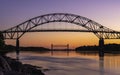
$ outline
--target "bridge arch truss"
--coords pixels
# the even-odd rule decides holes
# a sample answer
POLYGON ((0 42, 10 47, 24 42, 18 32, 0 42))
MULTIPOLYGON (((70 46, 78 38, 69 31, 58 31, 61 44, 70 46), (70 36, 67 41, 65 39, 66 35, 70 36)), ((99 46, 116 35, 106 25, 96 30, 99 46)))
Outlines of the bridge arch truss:
MULTIPOLYGON (((16 26, 6 30, 2 31, 3 35, 5 39, 18 39, 24 34, 27 32, 33 32, 35 31, 30 31, 34 28, 38 26, 53 22, 63 22, 75 24, 83 27, 87 29, 87 30, 84 31, 83 29, 83 32, 93 32, 99 39, 103 38, 104 39, 120 39, 120 32, 115 31, 104 26, 92 20, 85 17, 84 17, 77 15, 65 13, 51 13, 53 14, 40 15, 42 16, 35 17, 24 22, 16 26)), ((81 31, 82 33, 82 30, 55 30, 58 31, 66 31, 77 32, 81 31)), ((56 31, 54 30, 43 30, 45 31, 56 31)), ((42 30, 38 30, 41 31, 42 31, 42 30)))

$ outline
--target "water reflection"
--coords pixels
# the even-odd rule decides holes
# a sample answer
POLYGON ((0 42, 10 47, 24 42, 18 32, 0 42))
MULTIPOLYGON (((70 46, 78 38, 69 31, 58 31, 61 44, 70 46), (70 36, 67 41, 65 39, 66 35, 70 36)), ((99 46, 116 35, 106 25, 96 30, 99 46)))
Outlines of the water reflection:
POLYGON ((110 70, 112 70, 117 71, 115 72, 120 74, 120 55, 112 54, 106 54, 105 59, 104 57, 105 61, 104 59, 105 64, 105 68, 106 67, 110 70))
POLYGON ((88 52, 84 51, 86 52, 76 52, 80 55, 88 56, 92 57, 92 55, 94 59, 96 55, 99 62, 99 65, 100 75, 104 75, 104 71, 106 70, 112 72, 114 72, 119 75, 120 73, 120 54, 116 53, 118 54, 112 53, 105 53, 104 57, 99 57, 99 56, 98 52, 88 52))
MULTIPOLYGON (((47 67, 51 69, 51 67, 53 67, 60 70, 56 71, 56 75, 58 73, 58 71, 63 71, 63 69, 65 69, 64 72, 66 73, 70 70, 77 75, 79 75, 80 70, 82 73, 82 75, 87 75, 90 73, 86 74, 88 72, 92 73, 90 74, 93 75, 120 75, 120 54, 105 54, 105 56, 103 57, 99 57, 98 52, 84 52, 68 51, 70 52, 64 51, 53 51, 53 54, 50 53, 52 52, 21 52, 20 57, 24 59, 25 60, 21 60, 25 62, 23 63, 29 63, 37 65, 42 65, 44 67, 43 65, 45 65, 45 67, 47 67), (75 66, 70 66, 70 65, 74 65, 75 66), (89 58, 91 60, 88 60, 89 58), (32 60, 27 60, 30 59, 32 60), (86 58, 87 60, 85 60, 86 58), (94 60, 96 61, 93 61, 94 60), (112 73, 113 72, 115 73, 112 73)), ((11 55, 14 53, 9 53, 8 56, 13 56, 15 55, 11 55)), ((71 73, 68 73, 68 74, 65 75, 71 75, 71 73)), ((55 75, 54 73, 51 73, 51 75, 55 75)), ((52 71, 48 72, 49 73, 52 71)), ((62 73, 58 74, 59 75, 62 73)))
POLYGON ((100 75, 104 75, 104 57, 99 57, 99 65, 100 75))
POLYGON ((80 51, 75 52, 81 55, 88 56, 95 56, 93 57, 97 56, 99 59, 99 73, 100 71, 99 75, 104 75, 105 71, 104 73, 104 56, 99 57, 101 56, 99 56, 99 52, 95 52, 83 51, 82 52, 80 51))
POLYGON ((71 51, 51 51, 51 56, 62 55, 64 55, 69 56, 70 52, 71 51), (65 52, 63 53, 61 55, 61 52, 65 52))
POLYGON ((90 55, 94 56, 98 56, 98 52, 85 51, 76 51, 77 54, 87 56, 92 56, 90 55))

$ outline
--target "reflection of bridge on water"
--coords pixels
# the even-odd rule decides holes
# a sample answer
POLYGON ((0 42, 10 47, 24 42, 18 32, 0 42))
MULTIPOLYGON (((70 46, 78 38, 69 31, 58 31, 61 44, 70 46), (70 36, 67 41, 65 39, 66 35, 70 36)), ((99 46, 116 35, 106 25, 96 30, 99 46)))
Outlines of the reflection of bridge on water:
POLYGON ((53 55, 53 51, 61 51, 59 50, 63 51, 67 51, 67 56, 69 56, 69 50, 70 52, 69 45, 70 44, 64 45, 57 45, 51 44, 51 55, 53 55))
POLYGON ((103 52, 104 53, 104 51, 102 49, 102 48, 104 44, 104 39, 120 39, 120 32, 110 29, 100 24, 99 24, 96 22, 87 18, 77 15, 65 13, 51 13, 53 14, 40 15, 42 16, 35 17, 24 22, 16 26, 6 30, 2 31, 1 31, 3 35, 4 39, 15 39, 16 41, 16 52, 18 56, 19 54, 19 40, 25 33, 30 32, 91 32, 95 34, 99 39, 99 45, 101 49, 99 54, 100 56, 104 56, 103 52), (53 23, 54 22, 61 22, 70 23, 76 25, 80 27, 82 27, 85 29, 78 29, 77 26, 75 30, 73 27, 70 30, 69 27, 65 27, 61 28, 58 26, 57 27, 59 28, 55 29, 53 28, 55 27, 49 28, 49 24, 47 28, 47 29, 42 28, 38 29, 33 29, 39 26, 44 26, 44 25, 49 23, 53 23))
POLYGON ((51 51, 56 50, 69 50, 69 44, 65 45, 57 45, 51 44, 51 51))

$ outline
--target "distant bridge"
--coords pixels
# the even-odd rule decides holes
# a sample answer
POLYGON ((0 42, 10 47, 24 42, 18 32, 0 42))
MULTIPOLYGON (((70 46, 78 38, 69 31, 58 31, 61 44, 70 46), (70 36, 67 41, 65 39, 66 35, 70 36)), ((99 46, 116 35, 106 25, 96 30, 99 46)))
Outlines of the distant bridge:
POLYGON ((4 39, 16 39, 16 46, 19 47, 19 41, 20 37, 22 37, 25 33, 30 32, 91 32, 95 34, 100 40, 99 39, 99 44, 100 46, 104 45, 104 39, 120 39, 120 32, 110 29, 92 20, 85 17, 79 16, 79 15, 64 13, 51 13, 53 14, 48 14, 35 17, 24 22, 16 26, 6 30, 2 31, 2 32, 4 39), (52 23, 53 22, 62 22, 74 24, 82 27, 86 29, 85 30, 79 29, 73 29, 75 28, 71 29, 67 28, 63 29, 65 28, 61 29, 59 28, 57 29, 53 29, 55 28, 51 29, 47 28, 48 29, 33 29, 39 26, 41 26, 48 23, 52 23))

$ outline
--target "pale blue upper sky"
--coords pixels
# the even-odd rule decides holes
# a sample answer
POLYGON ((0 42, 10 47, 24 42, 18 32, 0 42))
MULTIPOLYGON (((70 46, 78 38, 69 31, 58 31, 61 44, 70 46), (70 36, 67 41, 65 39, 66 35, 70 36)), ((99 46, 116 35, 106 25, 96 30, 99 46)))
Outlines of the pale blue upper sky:
POLYGON ((39 16, 43 14, 52 13, 70 13, 79 15, 90 18, 91 19, 103 25, 116 30, 120 30, 120 0, 0 0, 0 30, 8 29, 9 28, 19 24, 24 21, 34 17, 39 16))

